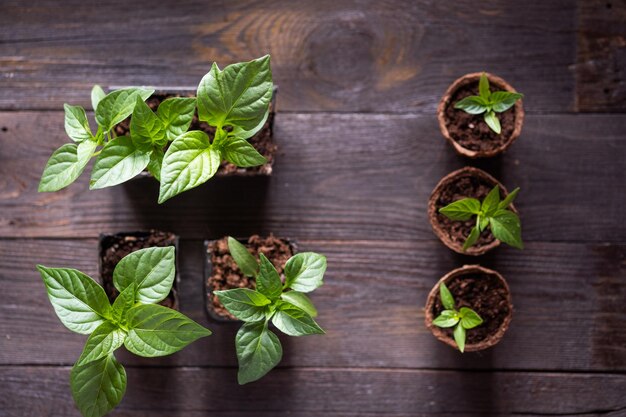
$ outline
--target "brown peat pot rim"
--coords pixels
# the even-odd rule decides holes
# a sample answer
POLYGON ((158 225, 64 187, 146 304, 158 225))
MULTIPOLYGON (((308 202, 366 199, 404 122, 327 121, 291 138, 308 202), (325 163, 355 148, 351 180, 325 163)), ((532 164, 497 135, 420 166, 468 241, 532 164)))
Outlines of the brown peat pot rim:
POLYGON ((442 282, 445 283, 456 277, 472 273, 495 276, 501 282, 507 293, 507 302, 509 306, 509 312, 496 332, 485 339, 477 343, 465 345, 465 352, 480 351, 491 347, 497 344, 502 338, 509 327, 512 317, 513 307, 511 297, 510 289, 504 277, 496 271, 485 268, 479 265, 464 265, 464 266, 453 270, 444 275, 431 290, 428 296, 425 308, 425 325, 438 340, 458 350, 456 343, 453 338, 449 337, 442 329, 433 324, 434 317, 432 311, 435 301, 439 296, 439 287, 442 282))
MULTIPOLYGON (((500 195, 503 199, 509 192, 499 181, 489 174, 480 169, 472 167, 465 167, 448 174, 440 180, 432 192, 428 204, 428 217, 434 233, 447 247, 456 252, 464 255, 479 256, 499 246, 501 242, 497 239, 486 245, 479 247, 474 245, 465 251, 462 248, 462 243, 457 244, 450 239, 448 235, 441 226, 437 218, 437 208, 436 204, 440 194, 448 184, 461 177, 468 175, 482 178, 493 184, 493 186, 498 185, 500 189, 500 195)), ((517 213, 516 209, 512 203, 509 207, 513 212, 517 213)))
MULTIPOLYGON (((462 146, 450 136, 446 123, 447 119, 445 113, 446 108, 450 105, 451 98, 458 89, 468 84, 474 83, 479 81, 482 72, 468 73, 454 81, 448 88, 438 104, 437 111, 437 116, 441 133, 449 143, 453 146, 457 153, 470 158, 477 158, 492 157, 506 150, 520 136, 524 118, 524 112, 522 100, 517 100, 514 105, 515 119, 514 129, 507 141, 500 146, 492 150, 480 151, 471 150, 462 146)), ((490 86, 496 86, 498 90, 503 90, 515 93, 517 91, 503 79, 495 75, 489 73, 485 73, 489 80, 490 86)))

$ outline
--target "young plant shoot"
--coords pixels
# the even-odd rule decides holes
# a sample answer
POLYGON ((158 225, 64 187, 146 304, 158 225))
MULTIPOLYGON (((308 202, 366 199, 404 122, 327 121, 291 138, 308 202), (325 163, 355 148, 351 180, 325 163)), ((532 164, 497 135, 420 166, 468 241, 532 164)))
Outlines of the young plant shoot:
POLYGON ((455 309, 455 302, 453 296, 443 281, 440 285, 440 297, 444 309, 438 317, 433 320, 433 324, 441 328, 446 328, 455 327, 453 331, 453 335, 458 348, 461 352, 465 351, 466 331, 476 327, 483 323, 482 318, 474 311, 467 307, 462 307, 458 310, 455 309))
POLYGON ((239 366, 238 377, 239 384, 244 384, 260 379, 280 362, 282 355, 282 348, 278 337, 268 327, 270 320, 277 329, 290 336, 300 336, 325 333, 314 320, 317 315, 317 311, 306 294, 321 286, 326 268, 326 258, 322 255, 310 252, 300 253, 290 258, 285 265, 284 272, 285 278, 284 283, 273 265, 264 255, 260 253, 260 263, 250 254, 244 245, 229 237, 228 241, 231 254, 243 274, 256 279, 256 290, 241 288, 215 292, 219 299, 229 312, 245 323, 237 333, 235 342, 239 366))
POLYGON ((172 286, 175 275, 175 247, 155 247, 136 251, 123 258, 115 268, 113 277, 114 285, 120 293, 111 306, 103 288, 88 276, 74 269, 48 267, 36 265, 46 286, 49 299, 58 317, 67 328, 77 333, 89 335, 83 351, 69 374, 72 394, 78 408, 84 417, 101 417, 111 410, 121 401, 126 389, 126 373, 122 365, 115 358, 114 351, 124 345, 128 351, 143 357, 157 357, 174 353, 200 338, 209 336, 211 332, 177 311, 156 304, 166 298, 172 286))
POLYGON ((517 93, 513 93, 506 91, 499 91, 491 92, 489 86, 489 81, 485 73, 482 73, 479 82, 479 95, 466 97, 457 102, 454 106, 455 109, 460 109, 470 114, 484 114, 484 120, 491 130, 498 134, 501 134, 501 128, 500 121, 496 113, 501 113, 507 110, 513 106, 517 100, 523 99, 523 94, 517 93))
POLYGON ((496 185, 489 193, 482 202, 474 198, 467 198, 456 201, 440 209, 438 211, 453 221, 468 221, 472 216, 476 216, 476 223, 463 245, 464 251, 476 243, 482 231, 489 227, 495 238, 511 246, 519 249, 523 249, 523 243, 521 237, 521 225, 519 216, 508 208, 516 197, 520 189, 516 188, 502 202, 500 199, 499 186, 496 185))

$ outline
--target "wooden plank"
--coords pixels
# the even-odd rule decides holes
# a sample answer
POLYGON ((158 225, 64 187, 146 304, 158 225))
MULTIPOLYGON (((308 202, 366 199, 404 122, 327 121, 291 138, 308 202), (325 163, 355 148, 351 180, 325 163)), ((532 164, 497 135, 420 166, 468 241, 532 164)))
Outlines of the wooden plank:
POLYGON ((96 3, 82 0, 29 2, 4 0, 0 17, 0 63, 3 75, 0 79, 0 109, 60 109, 63 103, 89 105, 89 89, 94 84, 180 86, 196 85, 214 60, 223 65, 271 53, 276 83, 280 85, 279 109, 286 111, 422 112, 434 115, 437 102, 449 84, 464 73, 486 70, 500 75, 525 94, 525 104, 531 113, 571 111, 574 106, 574 75, 570 67, 575 58, 575 35, 576 3, 568 0, 514 2, 499 0, 478 4, 470 0, 460 0, 451 5, 429 1, 390 0, 386 1, 285 0, 267 1, 215 1, 208 7, 195 1, 136 1, 130 10, 125 1, 117 0, 96 3))
MULTIPOLYGON (((427 201, 432 190, 441 177, 469 162, 457 156, 439 133, 434 117, 414 115, 310 114, 279 114, 276 119, 275 136, 280 149, 272 178, 238 178, 216 179, 161 206, 157 205, 158 185, 151 178, 103 190, 88 191, 88 173, 69 188, 56 193, 36 193, 40 174, 52 151, 65 142, 61 112, 0 112, 0 137, 3 147, 0 157, 0 237, 96 237, 100 232, 152 228, 170 229, 186 238, 204 239, 228 234, 241 235, 270 231, 299 239, 432 239, 433 235, 427 219, 427 201)), ((626 127, 626 116, 613 115, 529 116, 521 137, 504 157, 473 163, 485 169, 509 187, 521 186, 522 191, 516 204, 521 212, 525 241, 622 241, 626 233, 625 205, 626 195, 618 191, 626 181, 622 163, 626 158, 626 143, 623 132, 626 127)))
MULTIPOLYGON (((259 383, 242 386, 236 385, 235 369, 170 368, 166 369, 128 368, 128 390, 120 406, 111 416, 189 416, 196 417, 208 415, 233 416, 375 416, 457 416, 472 417, 524 415, 597 416, 601 414, 618 416, 626 407, 623 388, 626 383, 626 375, 535 373, 509 372, 505 373, 441 372, 418 370, 399 371, 384 369, 293 369, 277 370, 259 383)), ((77 416, 69 390, 69 367, 32 367, 0 367, 0 386, 4 387, 0 402, 0 417, 25 417, 47 415, 58 417, 77 416)))
MULTIPOLYGON (((450 269, 475 260, 456 255, 435 241, 378 242, 374 241, 300 241, 300 249, 322 252, 328 256, 329 267, 324 285, 312 297, 320 312, 319 321, 327 335, 298 338, 281 337, 285 352, 281 367, 344 367, 508 369, 517 370, 626 371, 626 282, 624 278, 626 245, 532 243, 522 252, 506 248, 479 259, 483 265, 496 269, 507 278, 512 291, 515 310, 511 328, 499 346, 482 353, 462 355, 435 340, 423 324, 423 307, 427 294, 438 278, 450 269)), ((71 333, 60 324, 48 301, 34 265, 74 267, 96 277, 96 240, 29 240, 0 240, 0 293, 7 294, 7 302, 0 304, 0 364, 72 364, 81 351, 86 337, 71 333)), ((138 358, 124 352, 120 356, 125 363, 149 366, 235 366, 234 337, 240 324, 209 322, 204 312, 201 241, 182 241, 180 254, 181 276, 180 294, 182 311, 213 330, 214 334, 170 357, 158 359, 138 358)))
POLYGON ((626 0, 578 0, 578 8, 577 64, 576 69, 576 110, 584 112, 626 112, 626 0))

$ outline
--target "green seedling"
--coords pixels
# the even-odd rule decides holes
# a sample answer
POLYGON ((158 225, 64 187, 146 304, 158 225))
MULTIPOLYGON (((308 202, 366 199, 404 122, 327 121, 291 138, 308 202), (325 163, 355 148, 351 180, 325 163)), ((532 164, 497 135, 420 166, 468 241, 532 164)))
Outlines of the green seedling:
POLYGON ((441 328, 447 328, 454 327, 453 336, 458 348, 463 353, 465 349, 466 331, 474 328, 483 323, 482 318, 473 310, 467 307, 461 307, 458 311, 455 307, 455 302, 453 297, 446 285, 442 282, 439 288, 441 301, 444 309, 438 317, 433 320, 433 324, 441 328))

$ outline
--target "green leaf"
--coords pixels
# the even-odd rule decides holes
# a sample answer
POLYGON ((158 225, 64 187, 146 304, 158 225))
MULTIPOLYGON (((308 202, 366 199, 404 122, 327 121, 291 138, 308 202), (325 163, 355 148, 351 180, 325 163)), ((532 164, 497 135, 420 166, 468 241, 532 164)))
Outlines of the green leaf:
POLYGON ((480 231, 479 226, 477 223, 476 227, 473 227, 463 246, 463 251, 467 250, 470 247, 475 244, 478 239, 480 235, 480 231))
POLYGON ((272 323, 280 330, 284 333, 291 336, 299 336, 315 334, 325 334, 324 330, 317 324, 309 314, 297 307, 288 303, 282 303, 272 317, 272 323))
POLYGON ((487 124, 490 128, 492 130, 496 133, 499 134, 501 133, 501 127, 500 122, 494 111, 489 111, 484 114, 484 119, 487 124))
POLYGON ((144 101, 138 94, 136 97, 136 103, 132 113, 130 124, 130 131, 132 140, 136 147, 144 147, 154 145, 162 147, 167 143, 165 128, 161 120, 144 101))
POLYGON ((459 323, 455 328, 453 332, 453 335, 458 348, 462 352, 464 352, 465 346, 466 335, 466 331, 464 327, 459 323))
POLYGON ((166 137, 168 141, 172 141, 187 131, 193 119, 196 107, 196 98, 178 97, 173 97, 165 100, 160 104, 157 110, 157 115, 161 120, 165 128, 166 137))
POLYGON ((461 326, 467 329, 471 329, 476 327, 483 323, 482 319, 476 312, 469 308, 465 307, 461 307, 460 311, 461 319, 461 326))
POLYGON ((90 140, 86 140, 78 144, 72 143, 63 145, 53 153, 48 161, 41 178, 38 190, 40 192, 54 192, 66 187, 75 181, 80 175, 89 161, 97 146, 96 142, 90 140))
POLYGON ((518 187, 508 194, 505 199, 500 202, 498 206, 498 209, 507 209, 509 206, 515 199, 520 190, 520 188, 518 187))
POLYGON ((303 310, 312 317, 317 317, 318 313, 312 302, 306 294, 296 291, 291 291, 285 292, 280 295, 280 298, 286 302, 295 306, 303 310))
POLYGON ((246 276, 256 278, 259 272, 259 265, 253 255, 249 252, 245 246, 235 239, 231 237, 228 237, 228 246, 231 255, 234 259, 242 273, 246 276))
POLYGON ((93 137, 87 118, 85 111, 81 106, 72 106, 64 103, 65 117, 64 126, 67 134, 74 142, 81 142, 87 140, 91 140, 93 137))
POLYGON ((75 402, 81 413, 85 417, 100 417, 106 414, 119 404, 125 393, 127 381, 126 373, 123 367, 115 358, 113 354, 109 354, 108 356, 81 366, 76 365, 71 369, 70 379, 72 394, 75 402))
POLYGON ((260 254, 260 272, 256 279, 257 290, 271 300, 275 300, 279 298, 282 292, 282 283, 279 274, 273 265, 262 252, 260 254))
POLYGON ((132 88, 126 88, 111 92, 101 99, 98 104, 95 111, 96 120, 99 126, 106 132, 110 131, 116 124, 122 121, 132 113, 136 103, 137 95, 144 101, 154 93, 154 89, 132 88))
POLYGON ((238 382, 242 385, 260 379, 279 363, 282 357, 282 347, 277 336, 267 328, 266 322, 258 322, 256 323, 245 323, 238 332, 236 336, 236 349, 239 366, 238 377, 238 382))
POLYGON ((447 328, 455 326, 460 320, 458 315, 456 311, 448 310, 444 310, 438 317, 433 320, 433 324, 438 327, 443 328, 447 328))
POLYGON ((222 147, 222 151, 225 159, 229 162, 239 167, 252 167, 262 165, 267 162, 266 158, 259 153, 247 140, 234 137, 230 137, 222 147))
POLYGON ((485 100, 478 96, 469 96, 462 99, 455 104, 454 108, 462 110, 470 114, 480 114, 485 112, 488 110, 487 103, 485 100))
POLYGON ((451 293, 445 284, 445 283, 441 282, 439 289, 440 291, 440 296, 442 304, 446 310, 454 310, 455 308, 455 302, 453 297, 451 293))
POLYGON ((133 281, 133 283, 125 288, 117 297, 113 303, 112 308, 112 317, 113 321, 124 326, 127 322, 127 314, 130 309, 135 305, 136 297, 136 285, 133 281))
POLYGON ((94 85, 91 91, 91 98, 92 108, 95 112, 99 103, 106 95, 106 94, 103 90, 99 85, 94 85))
POLYGON ((265 117, 273 92, 272 76, 270 66, 270 57, 267 55, 261 58, 248 62, 238 63, 227 66, 222 72, 214 62, 210 71, 204 76, 199 85, 197 93, 199 119, 219 128, 227 125, 240 127, 246 130, 255 129, 265 117))
POLYGON ((294 290, 305 293, 311 292, 323 284, 323 276, 327 267, 326 257, 317 253, 309 252, 304 252, 294 256, 287 261, 284 272, 286 277, 286 286, 294 290))
POLYGON ((133 283, 136 283, 136 300, 143 303, 158 303, 167 297, 171 289, 175 276, 175 249, 173 245, 166 247, 154 247, 142 249, 131 253, 123 258, 116 266, 113 275, 114 286, 121 292, 133 283))
POLYGON ((489 217, 481 216, 479 215, 477 218, 477 223, 479 230, 479 232, 482 232, 489 224, 489 217))
POLYGON ((61 321, 68 329, 81 334, 90 334, 110 316, 110 305, 103 288, 89 277, 78 270, 63 268, 49 268, 37 264, 37 268, 40 273, 46 287, 47 293, 57 315, 61 321))
POLYGON ((139 305, 130 310, 128 314, 128 322, 129 332, 124 344, 129 351, 143 357, 152 357, 168 355, 181 350, 189 344, 203 337, 209 336, 211 332, 179 312, 157 304, 150 304, 146 305, 139 305))
POLYGON ((271 302, 269 299, 259 292, 246 288, 237 288, 235 289, 214 292, 218 297, 220 301, 228 311, 239 319, 246 322, 252 322, 264 320, 267 311, 267 307, 271 302))
POLYGON ((481 210, 486 217, 490 217, 497 211, 500 200, 499 187, 497 184, 488 194, 483 201, 481 206, 481 210))
POLYGON ((452 220, 456 220, 463 221, 470 219, 474 215, 480 214, 480 203, 477 199, 471 198, 465 198, 454 202, 438 210, 443 214, 452 220))
POLYGON ((270 113, 270 108, 268 107, 263 118, 258 125, 250 129, 250 128, 247 129, 240 126, 234 126, 229 135, 242 139, 249 139, 261 130, 265 124, 270 113))
POLYGON ((482 73, 479 80, 479 93, 480 97, 484 99, 485 101, 489 101, 491 94, 489 87, 489 82, 488 78, 485 73, 482 73))
POLYGON ((116 325, 108 321, 101 324, 89 337, 81 355, 76 364, 79 366, 101 359, 107 356, 123 345, 126 333, 116 325))
POLYGON ((147 169, 154 178, 158 181, 160 181, 160 175, 164 156, 164 152, 162 148, 156 146, 153 150, 150 156, 150 161, 148 164, 147 169))
POLYGON ((493 234, 497 239, 511 246, 519 249, 523 249, 523 243, 521 237, 521 226, 519 218, 515 213, 507 210, 498 210, 490 220, 490 227, 493 234))
POLYGON ((505 111, 512 107, 515 103, 519 99, 523 98, 523 94, 516 93, 512 93, 507 91, 498 91, 493 93, 492 92, 490 99, 492 106, 493 111, 500 113, 505 111))
POLYGON ((173 141, 164 156, 161 174, 161 181, 159 203, 162 203, 176 195, 200 185, 208 180, 216 173, 221 161, 219 152, 211 146, 208 136, 203 131, 190 131, 180 136, 173 141))
POLYGON ((125 136, 121 136, 109 141, 103 148, 94 165, 91 176, 90 189, 99 189, 117 185, 127 181, 142 172, 147 166, 150 161, 150 156, 153 149, 137 147, 129 137, 125 136))

